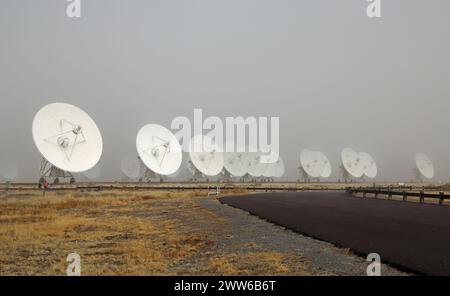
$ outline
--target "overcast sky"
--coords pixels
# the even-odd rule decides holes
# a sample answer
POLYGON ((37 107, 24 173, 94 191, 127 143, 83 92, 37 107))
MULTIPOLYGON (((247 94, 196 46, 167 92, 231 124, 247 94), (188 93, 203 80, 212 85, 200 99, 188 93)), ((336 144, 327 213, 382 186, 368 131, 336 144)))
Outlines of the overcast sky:
POLYGON ((100 164, 102 171, 101 179, 121 179, 119 164, 123 156, 136 155, 135 136, 140 127, 148 123, 158 123, 168 127, 175 116, 193 117, 193 108, 202 108, 205 116, 280 116, 281 154, 287 165, 287 179, 296 179, 299 150, 306 148, 324 151, 333 163, 333 178, 337 179, 340 150, 346 146, 373 154, 379 166, 379 180, 409 180, 413 178, 414 154, 419 151, 427 153, 436 163, 436 180, 450 180, 450 0, 382 0, 382 19, 369 19, 366 15, 366 0, 82 0, 82 19, 67 19, 65 12, 67 2, 63 0, 1 0, 0 12, 0 163, 16 162, 20 170, 19 180, 36 181, 40 156, 32 141, 31 126, 34 114, 45 104, 59 101, 77 105, 92 115, 103 133, 104 151, 100 164))

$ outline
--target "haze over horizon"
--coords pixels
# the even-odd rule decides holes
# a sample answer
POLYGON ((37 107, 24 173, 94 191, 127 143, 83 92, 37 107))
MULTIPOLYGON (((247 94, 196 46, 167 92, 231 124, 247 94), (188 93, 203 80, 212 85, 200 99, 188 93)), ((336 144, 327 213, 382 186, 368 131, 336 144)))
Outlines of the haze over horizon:
MULTIPOLYGON (((234 117, 263 116, 280 116, 280 151, 288 169, 284 179, 296 180, 300 149, 322 150, 330 159, 333 166, 332 180, 340 178, 339 153, 345 146, 372 154, 377 161, 379 174, 376 180, 408 181, 414 178, 414 154, 423 151, 434 160, 436 174, 435 181, 450 181, 450 115, 450 2, 442 0, 421 1, 413 0, 382 1, 382 19, 369 19, 365 12, 368 3, 363 0, 334 1, 330 0, 136 0, 127 1, 113 0, 82 1, 82 19, 70 19, 65 16, 66 0, 3 0, 0 11, 0 138, 0 163, 18 163, 20 181, 37 181, 40 156, 32 140, 31 125, 35 113, 44 105, 54 102, 66 102, 80 107, 94 118, 103 135, 104 149, 100 164, 102 171, 99 180, 119 180, 123 177, 119 166, 122 158, 136 155, 135 138, 138 131, 144 124, 157 123, 169 128, 173 117, 184 116, 193 119, 193 108, 202 108, 205 116, 234 117)), ((184 154, 181 177, 187 176, 184 154)))

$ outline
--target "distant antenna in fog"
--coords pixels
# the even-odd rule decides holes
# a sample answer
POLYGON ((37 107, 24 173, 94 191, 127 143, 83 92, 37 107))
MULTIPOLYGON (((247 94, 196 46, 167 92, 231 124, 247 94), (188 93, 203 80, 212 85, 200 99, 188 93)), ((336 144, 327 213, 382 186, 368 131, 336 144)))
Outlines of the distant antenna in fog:
POLYGON ((140 176, 140 163, 137 157, 127 156, 121 160, 120 167, 123 174, 131 180, 137 180, 140 176))
POLYGON ((247 173, 244 160, 247 156, 247 152, 246 154, 244 147, 240 149, 236 149, 238 150, 235 152, 225 152, 223 153, 224 157, 224 175, 229 178, 240 177, 242 177, 247 173), (238 151, 245 151, 243 152, 236 152, 238 151))
POLYGON ((189 152, 190 162, 188 162, 188 168, 191 172, 195 179, 198 175, 208 180, 208 177, 217 176, 222 172, 224 165, 224 157, 217 144, 213 143, 211 138, 207 136, 203 135, 195 135, 191 140, 189 147, 189 152))
POLYGON ((432 179, 434 176, 434 168, 433 164, 431 160, 426 154, 422 153, 417 153, 415 157, 416 168, 417 172, 417 177, 420 181, 423 177, 427 179, 432 179))
POLYGON ((8 181, 12 181, 16 179, 19 173, 18 167, 17 167, 16 163, 8 159, 4 159, 0 160, 0 176, 7 180, 8 181))
POLYGON ((331 165, 328 158, 322 152, 316 151, 312 151, 307 149, 303 149, 300 153, 300 168, 299 166, 300 178, 304 181, 308 182, 313 180, 320 181, 319 177, 326 178, 330 177, 331 173, 331 165))
POLYGON ((378 172, 377 166, 375 161, 373 157, 369 154, 365 152, 361 152, 359 155, 361 159, 362 167, 363 171, 365 176, 372 179, 376 177, 378 172))
POLYGON ((344 180, 348 181, 349 179, 351 182, 352 178, 360 179, 359 178, 363 177, 364 173, 363 166, 360 155, 352 149, 350 148, 345 148, 344 150, 343 148, 341 155, 342 167, 342 172, 344 180))

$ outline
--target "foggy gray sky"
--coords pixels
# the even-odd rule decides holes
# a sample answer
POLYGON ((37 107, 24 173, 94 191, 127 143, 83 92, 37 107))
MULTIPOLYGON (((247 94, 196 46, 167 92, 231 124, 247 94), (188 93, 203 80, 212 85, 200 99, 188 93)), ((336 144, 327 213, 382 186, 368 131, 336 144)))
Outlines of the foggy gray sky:
POLYGON ((6 160, 18 162, 21 180, 36 181, 40 156, 32 141, 31 125, 34 114, 45 104, 58 101, 75 104, 93 116, 103 134, 104 148, 101 179, 121 179, 119 160, 128 155, 135 155, 135 136, 140 127, 148 123, 158 123, 168 127, 175 116, 193 117, 193 108, 202 108, 205 116, 279 116, 281 125, 281 154, 287 166, 287 179, 297 179, 298 152, 304 148, 320 150, 327 154, 333 165, 333 177, 337 179, 340 174, 337 169, 341 149, 348 146, 371 153, 379 165, 379 180, 409 180, 413 178, 414 153, 424 151, 434 160, 437 180, 448 180, 450 176, 450 42, 450 2, 446 0, 382 0, 382 19, 369 19, 365 13, 367 1, 360 0, 82 0, 82 19, 68 19, 65 14, 67 2, 63 0, 1 0, 0 8, 0 162, 6 160))

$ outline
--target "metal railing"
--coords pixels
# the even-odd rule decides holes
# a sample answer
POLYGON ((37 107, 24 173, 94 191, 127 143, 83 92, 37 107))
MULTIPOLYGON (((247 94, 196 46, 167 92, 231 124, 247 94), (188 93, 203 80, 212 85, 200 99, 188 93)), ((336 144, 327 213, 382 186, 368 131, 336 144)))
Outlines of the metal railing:
POLYGON ((441 191, 436 193, 426 192, 423 189, 417 192, 395 189, 389 187, 387 188, 364 188, 347 188, 347 193, 354 194, 361 193, 363 198, 367 197, 367 194, 373 194, 376 199, 381 195, 387 196, 389 200, 393 198, 393 196, 401 196, 403 201, 407 201, 408 197, 414 197, 419 198, 420 203, 425 203, 425 198, 438 200, 439 204, 442 205, 445 200, 450 200, 450 194, 447 194, 441 191))
POLYGON ((209 188, 211 187, 208 187, 208 197, 212 195, 214 195, 219 196, 220 194, 220 186, 212 186, 214 187, 209 188), (213 189, 212 191, 210 190, 213 189))

